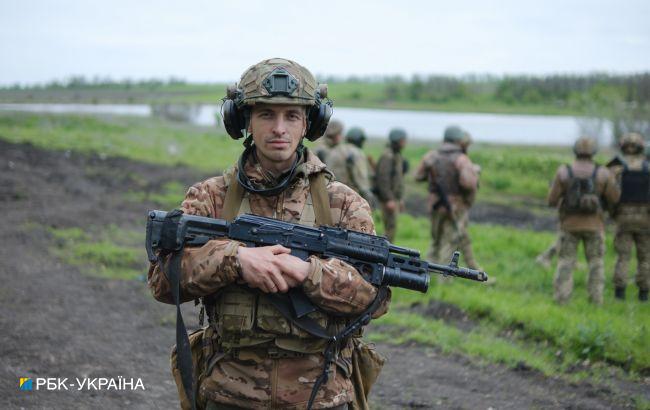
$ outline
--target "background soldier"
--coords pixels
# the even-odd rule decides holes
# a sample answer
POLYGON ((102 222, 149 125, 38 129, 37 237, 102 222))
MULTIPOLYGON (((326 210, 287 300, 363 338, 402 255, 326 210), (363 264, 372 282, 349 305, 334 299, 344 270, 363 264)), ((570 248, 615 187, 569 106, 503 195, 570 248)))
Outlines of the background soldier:
POLYGON ((621 196, 615 211, 615 220, 617 225, 616 236, 614 242, 617 258, 613 279, 615 288, 615 297, 621 300, 625 299, 625 291, 628 280, 628 265, 633 246, 636 246, 637 264, 636 284, 639 290, 638 297, 640 301, 647 301, 650 287, 650 174, 648 161, 645 157, 645 142, 642 136, 636 133, 630 133, 623 136, 620 141, 620 147, 623 157, 617 157, 608 164, 614 173, 621 189, 621 196))
MULTIPOLYGON (((323 370, 325 341, 301 329, 279 311, 266 295, 298 287, 319 310, 307 315, 321 326, 340 331, 356 316, 370 306, 378 291, 361 277, 355 268, 338 259, 323 259, 313 256, 306 261, 291 255, 289 250, 280 245, 252 248, 233 240, 218 239, 197 247, 186 247, 182 253, 180 293, 183 302, 201 298, 207 313, 209 326, 191 336, 190 342, 198 373, 194 374, 199 407, 214 409, 252 408, 256 409, 279 408, 305 409, 317 379, 324 374, 330 375, 317 391, 313 408, 347 408, 350 401, 366 399, 363 390, 355 392, 360 384, 351 382, 352 355, 361 341, 350 337, 334 352, 335 364, 323 370)), ((369 206, 356 192, 341 183, 331 181, 331 175, 320 160, 302 145, 303 138, 315 139, 321 135, 331 113, 322 98, 326 97, 326 86, 319 87, 311 73, 305 68, 292 61, 277 58, 263 61, 246 70, 236 88, 230 88, 224 106, 224 125, 234 140, 246 135, 245 150, 235 168, 220 176, 211 178, 190 187, 182 204, 183 213, 231 220, 239 214, 250 213, 308 225, 331 224, 362 232, 373 233, 374 227, 369 206)), ((168 303, 172 301, 170 286, 161 264, 153 263, 149 271, 148 282, 156 299, 168 303)), ((183 407, 189 408, 188 396, 175 370, 183 407)), ((387 309, 388 297, 374 315, 381 315, 387 309)))
MULTIPOLYGON (((365 199, 373 206, 376 201, 371 189, 369 165, 365 155, 360 148, 365 138, 362 130, 358 128, 351 129, 352 133, 352 140, 355 140, 360 146, 342 141, 343 136, 343 126, 339 121, 334 122, 328 126, 328 131, 326 134, 330 143, 330 148, 325 158, 325 162, 329 170, 333 172, 335 179, 357 191, 365 199), (334 125, 336 129, 330 130, 334 125)), ((350 131, 346 139, 350 139, 350 131)))
POLYGON ((428 152, 424 157, 416 170, 415 177, 417 181, 428 181, 430 194, 431 224, 432 246, 429 254, 435 263, 447 263, 456 249, 463 247, 465 260, 468 266, 477 269, 478 265, 474 259, 470 239, 467 233, 468 212, 475 198, 478 185, 479 167, 473 164, 465 152, 471 141, 467 134, 459 126, 450 126, 445 129, 443 143, 438 149, 428 152))
POLYGON ((323 163, 327 164, 327 157, 332 148, 339 143, 342 137, 343 129, 343 123, 340 121, 334 119, 329 122, 324 135, 324 138, 317 143, 314 148, 314 152, 317 156, 323 163))
POLYGON ((605 210, 602 206, 611 207, 618 200, 620 193, 611 173, 604 167, 599 166, 591 160, 597 151, 596 141, 587 137, 580 137, 573 146, 576 159, 572 165, 562 165, 558 169, 548 195, 549 206, 558 206, 560 222, 560 243, 558 264, 554 279, 554 296, 557 303, 564 304, 570 299, 573 288, 573 272, 576 261, 578 242, 583 242, 589 267, 588 289, 590 302, 602 305, 604 281, 603 257, 604 253, 604 222, 605 210))
POLYGON ((399 211, 405 206, 402 201, 403 193, 403 178, 405 169, 405 162, 401 154, 402 150, 406 144, 407 134, 403 129, 396 128, 389 131, 389 143, 387 148, 380 157, 377 163, 375 174, 375 189, 378 199, 381 203, 382 214, 385 230, 385 234, 389 241, 393 242, 396 234, 396 222, 399 211))
MULTIPOLYGON (((356 146, 360 149, 362 149, 365 142, 366 138, 365 132, 359 127, 352 127, 346 134, 346 140, 347 142, 356 146)), ((372 156, 368 155, 366 156, 369 168, 369 179, 372 181, 374 177, 374 171, 376 167, 376 164, 372 156)))

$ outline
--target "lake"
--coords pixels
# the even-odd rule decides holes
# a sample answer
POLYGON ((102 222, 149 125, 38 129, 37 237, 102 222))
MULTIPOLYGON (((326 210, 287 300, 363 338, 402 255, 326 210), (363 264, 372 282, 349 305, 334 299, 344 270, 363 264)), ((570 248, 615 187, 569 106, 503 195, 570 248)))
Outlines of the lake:
MULTIPOLYGON (((356 126, 363 128, 370 138, 385 138, 392 127, 400 127, 406 130, 410 138, 422 140, 440 141, 445 128, 449 125, 456 124, 470 132, 475 142, 534 145, 553 145, 570 146, 582 133, 596 137, 602 145, 609 145, 612 141, 611 124, 607 121, 591 118, 583 118, 568 116, 552 116, 442 112, 335 107, 333 117, 342 121, 347 127, 356 126)), ((0 111, 18 111, 27 112, 126 115, 145 117, 155 115, 188 122, 202 126, 215 126, 220 117, 220 105, 197 105, 193 106, 171 105, 158 105, 154 106, 133 104, 0 104, 0 111)))

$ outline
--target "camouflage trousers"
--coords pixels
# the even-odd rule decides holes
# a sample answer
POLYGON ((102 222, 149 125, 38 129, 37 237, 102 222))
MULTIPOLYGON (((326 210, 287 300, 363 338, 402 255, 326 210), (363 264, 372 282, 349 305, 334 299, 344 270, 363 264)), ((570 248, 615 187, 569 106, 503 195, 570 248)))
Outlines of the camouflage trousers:
POLYGON ((604 250, 604 232, 577 232, 561 231, 560 238, 560 245, 558 251, 559 255, 558 264, 554 279, 554 296, 557 303, 566 303, 570 299, 573 289, 573 272, 576 264, 578 243, 583 242, 589 269, 587 288, 588 286, 589 300, 593 303, 598 304, 602 304, 604 283, 604 266, 603 262, 604 250))
POLYGON ((650 232, 634 232, 618 230, 615 237, 614 246, 617 253, 617 257, 613 280, 615 287, 626 288, 628 281, 628 269, 633 247, 636 246, 637 265, 636 284, 640 290, 650 290, 650 232))
POLYGON ((434 263, 449 263, 454 251, 460 250, 467 266, 472 269, 480 269, 474 258, 471 242, 467 229, 469 217, 467 212, 460 212, 454 220, 445 212, 441 212, 433 211, 431 217, 431 230, 432 242, 429 257, 434 263))
POLYGON ((391 243, 393 242, 396 234, 396 225, 397 217, 399 213, 398 209, 392 211, 388 209, 384 203, 381 204, 382 214, 382 219, 384 226, 385 235, 391 243))

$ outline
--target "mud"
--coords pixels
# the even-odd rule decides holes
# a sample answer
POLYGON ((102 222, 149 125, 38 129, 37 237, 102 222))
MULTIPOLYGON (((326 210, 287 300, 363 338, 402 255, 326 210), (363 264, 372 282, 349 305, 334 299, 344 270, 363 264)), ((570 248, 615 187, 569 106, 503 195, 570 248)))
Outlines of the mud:
MULTIPOLYGON (((48 235, 47 227, 101 228, 110 224, 127 229, 143 228, 145 210, 156 205, 145 200, 139 203, 125 200, 127 192, 137 190, 156 192, 167 181, 174 180, 187 185, 206 176, 185 168, 162 167, 119 159, 64 152, 47 152, 26 144, 15 145, 0 141, 0 197, 2 245, 0 251, 0 409, 86 409, 91 408, 168 409, 177 408, 176 389, 170 376, 168 356, 174 340, 173 307, 155 302, 142 282, 103 279, 90 276, 87 268, 67 266, 49 252, 54 240, 48 235), (144 390, 100 390, 18 391, 19 377, 80 378, 133 378, 142 380, 144 390)), ((500 365, 482 365, 461 356, 441 354, 438 350, 416 345, 382 345, 377 347, 390 358, 372 394, 373 407, 380 409, 425 408, 467 409, 474 408, 556 408, 589 409, 630 408, 636 395, 650 396, 648 385, 612 380, 616 389, 584 383, 571 384, 544 377, 523 367, 514 370, 500 365)), ((473 324, 456 306, 442 304, 416 307, 426 314, 442 318, 453 324, 473 324)), ((196 326, 196 311, 189 303, 184 309, 189 329, 196 326)))

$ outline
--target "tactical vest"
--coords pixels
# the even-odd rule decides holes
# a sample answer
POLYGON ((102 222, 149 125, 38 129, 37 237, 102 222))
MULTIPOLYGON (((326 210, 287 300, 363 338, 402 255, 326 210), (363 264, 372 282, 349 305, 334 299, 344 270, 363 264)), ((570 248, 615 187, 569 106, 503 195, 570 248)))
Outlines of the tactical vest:
POLYGON ((566 214, 580 214, 584 215, 598 213, 602 208, 598 194, 596 191, 596 179, 599 166, 595 165, 592 175, 588 178, 576 177, 573 172, 571 165, 567 165, 568 181, 568 188, 562 203, 562 211, 566 214))
MULTIPOLYGON (((206 299, 205 304, 210 324, 219 336, 219 343, 225 351, 246 347, 274 345, 285 350, 302 353, 311 353, 322 352, 326 344, 324 339, 317 338, 298 328, 285 318, 270 302, 263 293, 254 291, 244 285, 230 284, 206 299)), ((332 225, 329 203, 324 173, 310 175, 309 193, 298 223, 312 227, 317 224, 332 225)), ((225 177, 229 179, 222 219, 231 220, 238 215, 251 212, 249 193, 243 190, 234 174, 225 177)), ((321 326, 336 333, 345 327, 347 320, 327 315, 323 311, 318 310, 307 315, 321 326)))
POLYGON ((624 168, 621 177, 621 195, 619 203, 622 204, 650 204, 650 173, 648 161, 644 159, 643 165, 641 170, 630 170, 627 163, 624 163, 624 168))
POLYGON ((435 174, 435 180, 430 173, 429 178, 430 192, 438 192, 438 190, 443 190, 448 195, 460 195, 461 191, 459 183, 460 178, 460 174, 455 165, 456 160, 462 153, 460 149, 457 151, 453 151, 439 152, 445 155, 438 155, 432 167, 433 174, 435 174))

